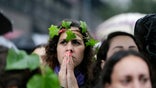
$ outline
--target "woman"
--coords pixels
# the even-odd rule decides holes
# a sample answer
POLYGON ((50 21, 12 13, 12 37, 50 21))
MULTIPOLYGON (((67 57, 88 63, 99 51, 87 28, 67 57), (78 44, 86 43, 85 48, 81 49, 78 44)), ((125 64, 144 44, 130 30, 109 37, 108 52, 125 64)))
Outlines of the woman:
POLYGON ((80 21, 80 22, 77 21, 63 20, 60 26, 56 26, 52 25, 50 29, 49 27, 50 33, 50 37, 48 45, 46 47, 46 57, 45 59, 48 64, 58 75, 61 87, 68 88, 76 88, 81 87, 88 82, 91 77, 90 67, 92 62, 93 53, 92 48, 92 46, 87 44, 88 43, 90 38, 88 34, 85 22, 80 21))
POLYGON ((127 50, 131 49, 133 50, 140 51, 140 48, 138 43, 134 37, 134 36, 128 33, 124 32, 116 31, 118 32, 114 32, 108 35, 107 39, 103 41, 103 42, 100 48, 99 49, 99 53, 98 51, 97 58, 99 59, 108 60, 109 57, 116 52, 120 50, 127 50))
POLYGON ((101 45, 97 54, 97 60, 93 68, 93 74, 95 74, 93 81, 95 81, 92 83, 96 83, 99 79, 99 74, 100 76, 99 72, 102 70, 105 63, 108 59, 111 56, 116 52, 122 50, 130 50, 141 51, 141 48, 140 48, 138 43, 133 36, 134 35, 129 34, 129 33, 117 31, 118 32, 114 32, 108 35, 107 39, 102 42, 102 45, 101 45))
POLYGON ((108 61, 105 64, 104 68, 102 72, 102 78, 101 83, 102 85, 97 88, 101 88, 99 87, 103 88, 153 88, 152 85, 153 83, 151 73, 151 69, 149 63, 146 58, 139 53, 135 51, 130 51, 131 50, 127 51, 120 51, 111 56, 108 61))

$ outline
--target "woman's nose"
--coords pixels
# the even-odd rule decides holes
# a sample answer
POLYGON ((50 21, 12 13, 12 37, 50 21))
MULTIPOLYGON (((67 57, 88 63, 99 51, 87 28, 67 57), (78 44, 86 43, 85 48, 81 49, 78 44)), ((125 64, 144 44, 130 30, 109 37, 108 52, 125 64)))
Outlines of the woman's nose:
POLYGON ((68 51, 73 52, 73 48, 74 48, 72 44, 70 43, 72 42, 68 42, 68 43, 66 47, 66 51, 68 51))
POLYGON ((123 47, 123 50, 129 50, 129 47, 123 47))
POLYGON ((133 88, 142 88, 141 85, 142 84, 138 81, 135 81, 133 84, 133 88))

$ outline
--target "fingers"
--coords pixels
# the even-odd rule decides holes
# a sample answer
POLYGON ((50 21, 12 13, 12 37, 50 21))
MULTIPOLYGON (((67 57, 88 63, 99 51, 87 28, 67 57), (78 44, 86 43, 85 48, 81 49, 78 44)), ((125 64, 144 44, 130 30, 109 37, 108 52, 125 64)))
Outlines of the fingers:
POLYGON ((63 59, 60 70, 59 75, 59 77, 60 83, 62 87, 73 88, 78 88, 77 80, 76 79, 74 73, 74 65, 73 58, 71 53, 66 53, 63 59))
POLYGON ((67 66, 66 65, 67 61, 66 58, 64 58, 62 63, 61 66, 60 71, 61 71, 66 74, 66 70, 67 66))
POLYGON ((67 73, 68 71, 69 70, 70 70, 74 71, 74 67, 75 68, 72 56, 68 56, 68 61, 69 59, 67 66, 67 73))
POLYGON ((60 84, 62 87, 66 87, 67 85, 67 77, 66 73, 67 75, 67 70, 66 59, 64 58, 62 63, 61 66, 59 73, 59 78, 60 84))
POLYGON ((68 56, 69 62, 67 65, 67 79, 68 83, 67 81, 68 88, 78 88, 78 84, 76 78, 74 74, 74 65, 73 61, 72 56, 68 56))
POLYGON ((67 51, 65 56, 67 57, 67 62, 68 64, 71 58, 72 60, 71 56, 72 58, 72 54, 69 50, 68 53, 67 51))
POLYGON ((78 84, 76 78, 74 74, 74 71, 72 71, 68 70, 67 75, 67 79, 68 83, 67 81, 68 88, 78 88, 78 84))

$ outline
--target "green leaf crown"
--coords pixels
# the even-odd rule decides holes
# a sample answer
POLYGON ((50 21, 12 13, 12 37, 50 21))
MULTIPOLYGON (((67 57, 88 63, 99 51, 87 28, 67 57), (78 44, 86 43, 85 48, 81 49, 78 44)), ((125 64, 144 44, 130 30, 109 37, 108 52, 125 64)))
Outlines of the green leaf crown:
MULTIPOLYGON (((71 26, 72 22, 73 21, 66 21, 64 20, 62 21, 60 26, 52 25, 51 25, 49 29, 49 35, 51 40, 52 38, 53 40, 54 36, 59 36, 59 34, 63 33, 61 32, 66 32, 67 35, 66 40, 69 41, 75 38, 76 38, 75 32, 74 34, 71 30, 68 29, 70 29, 72 25, 71 26)), ((90 37, 87 31, 87 26, 86 22, 82 21, 79 22, 80 24, 78 28, 82 30, 80 31, 83 36, 83 39, 88 40, 85 42, 86 46, 94 46, 97 42, 97 41, 90 37)))

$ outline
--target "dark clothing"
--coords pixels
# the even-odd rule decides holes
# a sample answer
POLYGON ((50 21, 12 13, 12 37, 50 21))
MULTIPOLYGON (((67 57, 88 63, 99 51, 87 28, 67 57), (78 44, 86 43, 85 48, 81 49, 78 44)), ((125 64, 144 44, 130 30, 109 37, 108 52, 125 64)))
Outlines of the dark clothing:
POLYGON ((149 62, 150 62, 152 67, 154 84, 154 88, 156 88, 155 84, 156 86, 156 14, 149 14, 145 16, 146 17, 141 18, 138 20, 137 21, 135 26, 134 35, 139 42, 140 40, 141 47, 142 47, 145 54, 145 55, 149 57, 149 62))

